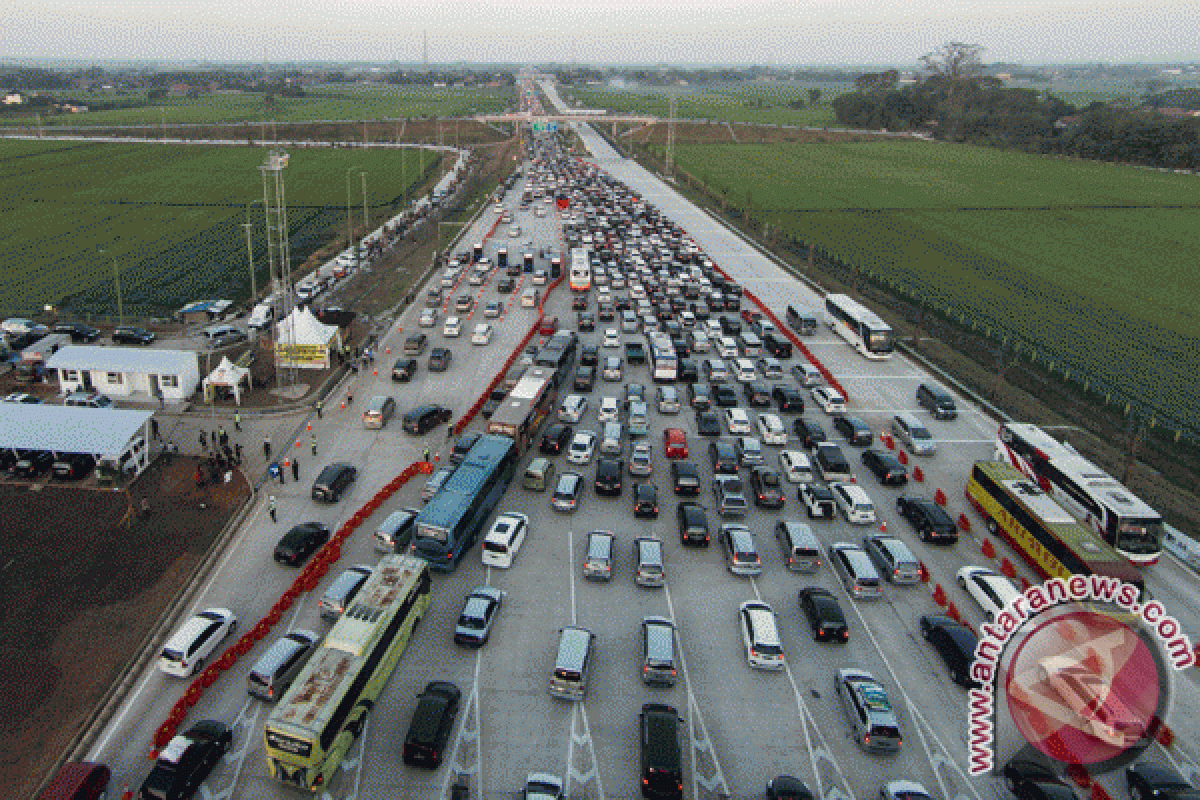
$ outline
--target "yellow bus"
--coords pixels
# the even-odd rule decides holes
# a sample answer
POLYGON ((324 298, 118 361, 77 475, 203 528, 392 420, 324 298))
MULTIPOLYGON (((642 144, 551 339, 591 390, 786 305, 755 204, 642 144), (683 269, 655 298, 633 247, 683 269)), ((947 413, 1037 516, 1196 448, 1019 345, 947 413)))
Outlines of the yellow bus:
POLYGON ((269 717, 264 730, 268 773, 282 784, 315 792, 327 787, 355 739, 361 734, 368 713, 395 669, 420 618, 429 605, 430 575, 427 562, 410 555, 385 556, 269 717))

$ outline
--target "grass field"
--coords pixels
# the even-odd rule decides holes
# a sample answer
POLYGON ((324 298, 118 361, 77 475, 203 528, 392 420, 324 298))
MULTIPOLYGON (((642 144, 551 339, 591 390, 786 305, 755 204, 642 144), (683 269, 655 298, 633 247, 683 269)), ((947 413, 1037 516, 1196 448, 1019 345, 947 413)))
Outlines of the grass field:
MULTIPOLYGON (((227 298, 235 301, 248 297, 250 284, 244 227, 249 202, 260 288, 265 285, 267 267, 263 223, 261 166, 265 151, 260 148, 0 141, 0 180, 6 188, 1 205, 7 223, 0 234, 0 266, 6 278, 0 286, 0 310, 7 314, 25 314, 51 304, 83 312, 113 314, 116 308, 113 275, 113 258, 120 272, 126 314, 161 315, 195 299, 227 298)), ((367 173, 368 202, 375 224, 394 213, 403 199, 402 171, 409 184, 416 183, 422 156, 382 150, 302 149, 293 151, 285 174, 293 272, 297 272, 307 256, 345 228, 347 170, 351 176, 351 202, 356 225, 362 221, 361 170, 367 173)), ((423 163, 430 168, 436 157, 426 153, 423 163)))
POLYGON ((975 147, 921 142, 858 142, 844 144, 688 145, 677 148, 676 162, 716 191, 726 190, 729 203, 805 242, 815 243, 837 258, 998 335, 1016 337, 1043 360, 1122 393, 1200 431, 1195 375, 1200 374, 1200 323, 1193 299, 1200 295, 1200 232, 1195 223, 1200 197, 1200 178, 1104 163, 1062 160, 975 147))
MULTIPOLYGON (((202 123, 227 123, 269 121, 349 120, 432 116, 447 117, 497 112, 515 104, 515 92, 507 89, 466 89, 417 87, 358 87, 346 88, 323 86, 308 90, 308 95, 300 98, 278 97, 273 108, 265 106, 263 95, 254 93, 211 94, 193 98, 167 98, 158 105, 74 114, 41 117, 45 125, 144 125, 202 123)), ((7 124, 35 124, 33 115, 0 118, 7 124)), ((96 100, 112 100, 112 95, 97 95, 96 100)), ((90 99, 83 95, 80 100, 85 103, 90 99)))
MULTIPOLYGON (((733 84, 672 90, 678 96, 676 116, 685 118, 716 119, 726 122, 822 126, 835 124, 831 100, 849 87, 831 84, 809 86, 791 83, 764 83, 760 84, 733 84), (808 107, 808 88, 819 88, 822 92, 818 107, 808 107), (787 105, 800 97, 806 106, 798 109, 787 105)), ((559 92, 573 95, 585 108, 607 108, 614 112, 639 112, 667 118, 669 111, 669 94, 665 91, 651 88, 631 90, 572 87, 559 92)))

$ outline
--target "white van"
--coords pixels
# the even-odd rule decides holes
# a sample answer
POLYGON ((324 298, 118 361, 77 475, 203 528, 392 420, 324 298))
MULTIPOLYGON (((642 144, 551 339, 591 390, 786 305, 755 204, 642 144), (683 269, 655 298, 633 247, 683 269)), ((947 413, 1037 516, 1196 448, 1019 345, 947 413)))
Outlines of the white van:
POLYGON ((248 320, 247 325, 250 329, 261 330, 268 328, 274 316, 274 310, 272 304, 265 302, 255 306, 248 320))
POLYGON ((522 307, 536 307, 540 299, 540 290, 536 288, 527 288, 522 292, 521 299, 521 303, 522 307))
POLYGON ((166 642, 160 654, 159 667, 163 673, 180 677, 190 677, 201 669, 209 655, 213 653, 219 644, 236 630, 237 619, 231 610, 220 608, 212 608, 200 612, 191 618, 166 642))
POLYGON ((525 514, 507 512, 498 516, 484 540, 482 547, 482 564, 489 566, 506 569, 511 567, 514 559, 519 550, 529 528, 529 518, 525 514))

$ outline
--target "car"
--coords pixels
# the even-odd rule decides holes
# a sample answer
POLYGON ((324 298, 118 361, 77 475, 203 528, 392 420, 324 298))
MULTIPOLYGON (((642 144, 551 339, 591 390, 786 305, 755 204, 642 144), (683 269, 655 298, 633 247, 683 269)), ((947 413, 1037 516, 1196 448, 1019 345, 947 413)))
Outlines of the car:
POLYGON ((113 342, 117 344, 125 344, 148 345, 155 340, 155 335, 141 327, 129 326, 122 326, 115 329, 111 337, 113 342))
POLYGON ((692 408, 698 411, 704 411, 710 409, 713 403, 713 398, 709 387, 703 384, 697 383, 688 384, 689 401, 692 408))
POLYGON ((488 642, 493 625, 498 615, 505 592, 492 587, 480 587, 471 591, 467 597, 457 622, 454 637, 455 643, 465 647, 481 647, 488 642))
POLYGON ((799 591, 798 598, 800 609, 808 621, 814 641, 829 641, 837 643, 844 643, 848 641, 849 633, 845 616, 835 596, 827 589, 820 587, 807 587, 799 591))
POLYGON ((748 413, 740 408, 726 408, 724 412, 724 419, 727 431, 734 436, 740 435, 749 436, 752 432, 751 422, 748 413))
POLYGON ((567 449, 567 461, 574 464, 585 465, 590 463, 595 453, 598 439, 597 435, 591 431, 579 431, 574 434, 567 449))
POLYGON ((707 381, 711 383, 722 383, 728 381, 730 376, 728 368, 723 359, 714 357, 703 360, 703 370, 707 381))
POLYGON ((633 570, 635 583, 640 586, 663 587, 665 580, 665 556, 662 541, 656 537, 648 536, 636 537, 633 544, 633 570))
POLYGON ((450 338, 461 336, 462 326, 461 319, 457 316, 447 317, 443 325, 443 336, 450 338))
POLYGON ((571 308, 576 311, 586 311, 588 308, 588 295, 584 292, 578 292, 573 294, 571 308))
POLYGON ((418 368, 418 361, 414 358, 398 358, 394 364, 391 373, 391 379, 395 382, 409 382, 415 375, 418 368))
POLYGON ((716 406, 722 408, 731 408, 736 407, 738 403, 737 394, 733 387, 725 384, 715 383, 710 385, 711 395, 716 406))
POLYGON ((616 348, 620 347, 621 343, 619 331, 613 328, 608 328, 605 332, 603 337, 602 346, 606 348, 616 348))
POLYGON ((587 399, 581 395, 575 394, 569 394, 562 402, 559 407, 557 414, 557 418, 564 423, 578 423, 587 412, 589 405, 587 399))
POLYGON ((618 421, 620 416, 620 408, 618 399, 614 396, 606 396, 602 398, 598 411, 598 421, 602 423, 612 421, 618 421))
POLYGON ((556 511, 573 512, 578 508, 579 499, 583 485, 583 479, 580 474, 572 472, 564 472, 559 475, 551 500, 551 505, 556 511))
POLYGON ((141 785, 138 797, 145 800, 179 800, 195 796, 200 790, 202 785, 232 746, 232 731, 224 722, 213 720, 202 720, 191 725, 184 733, 176 735, 160 750, 154 766, 141 785))
POLYGON ((848 522, 861 525, 873 524, 876 520, 876 514, 875 509, 867 493, 858 485, 849 483, 833 482, 829 486, 836 504, 848 522))
POLYGON ((813 478, 812 462, 808 455, 802 451, 796 450, 784 450, 779 455, 779 460, 781 471, 788 482, 799 484, 811 482, 813 478))
POLYGON ((799 437, 804 448, 811 450, 821 443, 826 441, 826 436, 823 430, 819 424, 802 418, 797 418, 793 424, 793 433, 799 437))
POLYGON ((749 601, 741 604, 739 608, 739 621, 748 665, 754 668, 775 670, 785 668, 784 657, 775 614, 768 604, 755 601, 749 601))
POLYGON ((956 577, 958 583, 980 607, 988 618, 995 618, 1011 601, 1020 596, 1020 592, 1007 578, 991 569, 968 565, 959 570, 956 577))
POLYGON ((833 426, 846 440, 850 444, 856 446, 869 446, 873 441, 873 434, 866 422, 857 417, 839 414, 833 417, 833 426))
POLYGON ((718 475, 713 478, 713 488, 714 498, 718 513, 723 516, 744 516, 749 507, 745 498, 743 484, 740 478, 732 475, 718 475))
POLYGON ((766 800, 815 800, 815 796, 801 780, 792 776, 782 775, 769 780, 766 786, 765 795, 766 800))
POLYGON ((436 326, 438 315, 437 309, 431 308, 424 308, 421 312, 418 322, 419 328, 431 328, 436 326))
POLYGON ((453 727, 461 699, 461 690, 452 683, 441 681, 431 681, 417 697, 417 705, 403 744, 402 759, 406 765, 431 769, 435 769, 441 764, 447 742, 453 727))
POLYGON ((931 614, 920 617, 919 626, 923 637, 936 650, 948 669, 951 681, 967 689, 982 688, 982 684, 972 676, 971 669, 978 640, 976 634, 964 625, 950 617, 939 614, 931 614))
POLYGON ((333 582, 320 599, 318 605, 321 618, 337 622, 366 582, 372 576, 372 569, 370 565, 363 564, 353 566, 342 571, 333 582))
POLYGON ((178 677, 190 677, 200 672, 207 658, 214 653, 219 644, 236 631, 238 622, 232 611, 222 608, 210 608, 197 613, 187 620, 167 641, 160 652, 158 663, 160 671, 178 677))
POLYGON ((683 496, 694 496, 699 494, 701 486, 699 473, 694 463, 679 461, 672 461, 671 466, 673 490, 676 495, 683 496))
POLYGON ((908 480, 907 470, 896 457, 886 451, 875 449, 866 449, 861 455, 861 461, 872 473, 882 486, 903 486, 907 484, 908 480))
POLYGON ((1006 787, 1019 800, 1076 800, 1076 793, 1067 783, 1058 777, 1053 768, 1044 763, 1018 757, 1011 760, 1003 767, 1002 774, 1006 787))
POLYGON ((743 383, 743 394, 747 404, 751 407, 756 408, 769 408, 771 405, 771 398, 770 389, 767 384, 757 381, 743 383))
POLYGON ((580 332, 593 332, 596 327, 596 319, 594 314, 590 312, 580 312, 577 318, 577 327, 580 332))
POLYGON ((486 345, 490 343, 493 335, 493 326, 487 323, 480 323, 475 326, 471 339, 472 345, 486 345))
POLYGON ((659 511, 656 486, 652 483, 634 483, 632 487, 633 505, 633 513, 635 518, 658 518, 659 511))
POLYGON ((498 293, 502 293, 506 294, 515 291, 516 282, 515 278, 510 276, 506 276, 501 278, 497 281, 496 288, 498 293))
POLYGON ((599 351, 595 344, 587 344, 580 347, 579 361, 581 365, 594 367, 598 364, 599 358, 599 351))
POLYGON ((664 453, 668 459, 685 459, 689 457, 689 452, 687 434, 682 428, 665 428, 663 433, 664 443, 664 453))
POLYGON ((436 427, 449 421, 452 414, 451 410, 438 405, 429 404, 417 407, 411 410, 404 415, 402 422, 402 428, 408 433, 415 435, 422 435, 436 427))
POLYGON ((897 718, 884 687, 868 672, 852 667, 838 669, 835 675, 835 690, 851 728, 853 737, 861 748, 869 752, 896 752, 902 748, 902 739, 897 718))
POLYGON ((831 482, 835 481, 848 482, 853 478, 848 460, 837 445, 829 442, 820 442, 814 449, 814 461, 823 480, 831 482))
POLYGON ((577 370, 573 382, 573 389, 577 392, 589 392, 594 388, 596 369, 592 366, 581 365, 577 370))
POLYGON ((75 453, 61 454, 52 464, 51 473, 57 480, 77 480, 86 477, 95 466, 95 457, 89 454, 75 453))
POLYGON ((520 226, 514 226, 509 228, 509 233, 508 231, 509 238, 518 238, 521 234, 521 230, 520 226))
POLYGON ((797 494, 798 500, 803 504, 810 519, 834 519, 836 504, 832 493, 827 486, 818 483, 806 482, 799 484, 797 494))
POLYGON ((588 579, 606 581, 610 580, 615 566, 616 554, 616 535, 607 531, 593 531, 587 534, 583 567, 583 576, 588 579))
POLYGON ((916 390, 916 398, 919 406, 926 409, 935 419, 944 420, 956 419, 957 415, 957 409, 954 397, 944 388, 934 383, 921 383, 916 390))
POLYGON ((602 375, 603 379, 610 382, 618 382, 622 380, 623 376, 622 359, 617 356, 610 356, 605 358, 603 366, 602 375))
POLYGON ((804 410, 804 399, 802 394, 795 388, 788 386, 775 386, 771 392, 771 396, 780 412, 797 413, 802 413, 804 410))
POLYGON ((680 538, 683 545, 708 546, 710 539, 710 530, 704 507, 694 502, 682 502, 677 505, 677 521, 680 538))
POLYGON ((722 549, 727 568, 732 574, 744 576, 756 576, 762 573, 762 561, 752 532, 746 525, 726 523, 722 525, 719 537, 722 545, 722 549))
POLYGON ((623 488, 623 463, 620 459, 602 458, 597 461, 594 489, 598 495, 611 496, 619 496, 623 488))
POLYGON ((924 497, 901 496, 896 500, 897 509, 901 516, 908 521, 925 542, 944 542, 953 543, 958 540, 958 531, 954 521, 946 510, 933 501, 924 497))
POLYGON ((474 297, 469 294, 460 294, 455 301, 455 310, 461 313, 469 313, 474 307, 474 297))
POLYGON ((352 465, 342 462, 336 462, 323 468, 314 482, 311 491, 311 496, 314 501, 331 503, 339 501, 341 497, 357 479, 357 468, 352 465))
POLYGON ((73 342, 78 343, 88 343, 96 341, 101 336, 101 330, 82 323, 60 322, 53 326, 54 333, 62 333, 69 334, 73 342))
POLYGON ((782 421, 777 415, 771 413, 759 414, 756 425, 759 437, 765 444, 773 446, 786 446, 788 437, 786 429, 782 421))
POLYGON ((824 386, 819 386, 811 389, 811 395, 815 403, 827 414, 845 413, 846 409, 846 402, 843 396, 833 388, 824 386))
POLYGON ((331 534, 328 526, 318 522, 306 522, 293 527, 284 535, 274 549, 274 561, 289 566, 302 566, 310 556, 328 542, 331 534))
POLYGON ((573 427, 560 423, 553 423, 547 427, 542 436, 539 446, 539 453, 550 455, 559 455, 573 438, 573 427))
POLYGON ((1200 792, 1194 787, 1180 774, 1168 766, 1147 761, 1141 761, 1126 768, 1125 773, 1127 787, 1132 800, 1200 800, 1200 792))
POLYGON ((723 439, 709 443, 708 451, 714 474, 737 475, 739 467, 737 450, 735 446, 728 441, 723 439))
POLYGON ((69 393, 64 401, 64 405, 70 407, 95 408, 114 408, 115 404, 111 397, 92 391, 80 390, 69 393))
POLYGON ((896 440, 905 446, 916 455, 927 456, 935 455, 938 445, 927 427, 911 414, 895 414, 891 422, 891 431, 896 440))
POLYGON ((452 361, 453 355, 450 349, 443 347, 436 347, 431 352, 428 363, 428 370, 431 372, 443 372, 447 371, 452 361))
POLYGON ((426 308, 435 309, 443 304, 443 293, 441 288, 436 287, 428 290, 426 296, 426 308))
POLYGON ((926 788, 918 782, 907 780, 896 780, 887 782, 880 790, 879 796, 880 800, 933 800, 932 796, 926 788))
POLYGON ((673 386, 661 386, 656 389, 656 408, 660 414, 678 414, 682 409, 682 403, 680 398, 678 389, 673 386))
POLYGON ((796 381, 803 387, 808 388, 816 387, 821 385, 823 379, 821 373, 816 367, 811 364, 798 364, 792 366, 791 372, 796 381))
POLYGON ((564 800, 563 787, 563 782, 555 776, 547 773, 530 773, 527 777, 526 783, 519 800, 564 800))
POLYGON ((628 468, 631 476, 647 476, 653 473, 653 455, 652 446, 646 442, 638 442, 633 445, 629 459, 628 468))
POLYGON ((780 476, 776 471, 766 467, 758 466, 750 470, 750 482, 756 505, 761 508, 781 509, 786 505, 780 476))
POLYGON ((27 404, 41 404, 42 400, 34 395, 27 393, 14 392, 0 399, 0 402, 6 403, 27 404))
POLYGON ((689 358, 679 358, 677 362, 677 375, 679 383, 690 384, 695 384, 699 379, 699 372, 695 361, 689 358))
POLYGON ((696 418, 697 431, 700 435, 707 436, 721 436, 721 428, 720 417, 717 412, 711 411, 702 411, 697 413, 696 418))

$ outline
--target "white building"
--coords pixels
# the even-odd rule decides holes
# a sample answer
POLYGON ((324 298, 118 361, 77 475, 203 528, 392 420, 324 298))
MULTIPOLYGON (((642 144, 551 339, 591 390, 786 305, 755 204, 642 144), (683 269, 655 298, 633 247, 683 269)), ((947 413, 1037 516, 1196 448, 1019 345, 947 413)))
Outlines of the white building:
POLYGON ((138 474, 150 465, 150 452, 146 443, 151 442, 150 421, 154 413, 149 411, 82 408, 43 404, 7 404, 0 406, 0 449, 21 451, 32 450, 51 451, 57 455, 84 454, 93 456, 99 464, 128 477, 138 474))
POLYGON ((64 393, 80 390, 93 391, 114 397, 157 398, 160 392, 164 401, 188 400, 197 390, 200 380, 197 353, 188 351, 102 346, 68 346, 58 351, 46 361, 47 368, 57 370, 61 388, 64 393))

